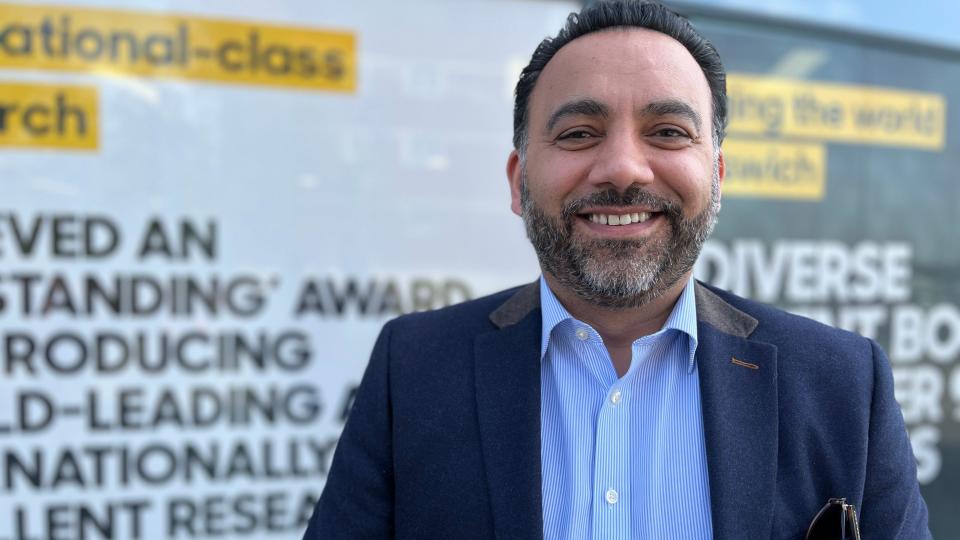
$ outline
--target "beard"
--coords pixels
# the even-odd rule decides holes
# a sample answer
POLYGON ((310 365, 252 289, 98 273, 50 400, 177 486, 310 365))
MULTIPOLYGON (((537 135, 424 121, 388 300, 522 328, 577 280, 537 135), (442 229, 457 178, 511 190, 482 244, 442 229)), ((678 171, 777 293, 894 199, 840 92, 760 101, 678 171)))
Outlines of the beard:
POLYGON ((521 213, 528 237, 533 245, 543 271, 550 274, 561 284, 586 301, 604 308, 632 308, 642 306, 659 297, 692 269, 705 240, 713 230, 720 207, 718 163, 715 159, 711 185, 711 200, 706 209, 692 217, 684 217, 681 204, 643 190, 638 184, 632 184, 623 194, 612 189, 595 193, 567 203, 557 217, 548 216, 529 194, 525 169, 521 185, 521 213), (665 237, 649 237, 641 239, 594 239, 578 237, 574 233, 574 226, 580 212, 592 206, 616 207, 642 206, 659 213, 669 223, 669 234, 665 237))

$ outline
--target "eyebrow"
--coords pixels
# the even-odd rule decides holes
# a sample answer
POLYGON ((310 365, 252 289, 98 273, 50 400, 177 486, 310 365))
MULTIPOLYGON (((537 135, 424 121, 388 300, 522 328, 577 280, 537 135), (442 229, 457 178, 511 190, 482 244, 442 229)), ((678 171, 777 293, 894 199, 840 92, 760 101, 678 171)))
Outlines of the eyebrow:
POLYGON ((678 116, 686 118, 693 122, 698 132, 702 130, 702 117, 691 106, 684 102, 677 100, 669 99, 649 103, 640 110, 640 116, 678 116))
POLYGON ((550 116, 546 125, 546 132, 552 131, 558 122, 566 117, 577 116, 602 117, 605 118, 609 116, 609 108, 605 105, 593 99, 586 98, 570 101, 565 103, 556 109, 550 116))

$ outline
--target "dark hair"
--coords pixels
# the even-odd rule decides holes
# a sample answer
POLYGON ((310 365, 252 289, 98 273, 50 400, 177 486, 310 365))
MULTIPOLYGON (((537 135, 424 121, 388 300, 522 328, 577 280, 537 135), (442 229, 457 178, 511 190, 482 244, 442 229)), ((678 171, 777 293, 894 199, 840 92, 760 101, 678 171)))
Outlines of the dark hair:
POLYGON ((554 38, 547 37, 537 47, 529 63, 522 71, 515 90, 514 131, 513 143, 516 149, 522 152, 525 148, 527 136, 528 102, 540 74, 559 49, 578 37, 604 29, 638 27, 660 32, 676 40, 686 48, 702 69, 711 91, 713 114, 712 123, 715 145, 719 146, 723 139, 727 120, 726 95, 726 75, 718 53, 711 43, 694 29, 689 21, 656 2, 636 0, 597 1, 582 9, 580 13, 570 13, 565 25, 554 38))

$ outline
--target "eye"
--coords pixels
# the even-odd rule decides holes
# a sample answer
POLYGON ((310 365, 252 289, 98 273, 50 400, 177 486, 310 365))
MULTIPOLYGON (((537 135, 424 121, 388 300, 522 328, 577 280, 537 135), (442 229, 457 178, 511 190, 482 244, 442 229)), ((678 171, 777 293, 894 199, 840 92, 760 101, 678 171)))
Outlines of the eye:
POLYGON ((654 145, 666 149, 680 149, 688 147, 698 141, 697 137, 684 128, 671 124, 665 124, 653 127, 648 133, 648 140, 654 145))
POLYGON ((654 135, 659 137, 670 138, 692 138, 686 132, 678 128, 671 126, 664 126, 658 128, 654 131, 654 135))
POLYGON ((598 143, 602 137, 600 133, 594 129, 587 127, 575 127, 562 132, 555 138, 555 143, 559 148, 567 150, 579 150, 589 148, 598 143))
POLYGON ((581 128, 576 128, 564 132, 557 137, 558 140, 587 140, 597 137, 594 133, 588 130, 581 128))

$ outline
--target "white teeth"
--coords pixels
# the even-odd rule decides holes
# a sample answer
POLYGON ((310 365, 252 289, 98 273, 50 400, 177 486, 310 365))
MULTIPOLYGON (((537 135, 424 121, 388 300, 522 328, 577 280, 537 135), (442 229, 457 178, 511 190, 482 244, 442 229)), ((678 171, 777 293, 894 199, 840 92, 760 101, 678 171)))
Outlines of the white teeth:
POLYGON ((648 212, 635 212, 633 213, 620 215, 606 214, 589 214, 590 221, 598 224, 616 226, 625 225, 647 221, 652 215, 648 212))

